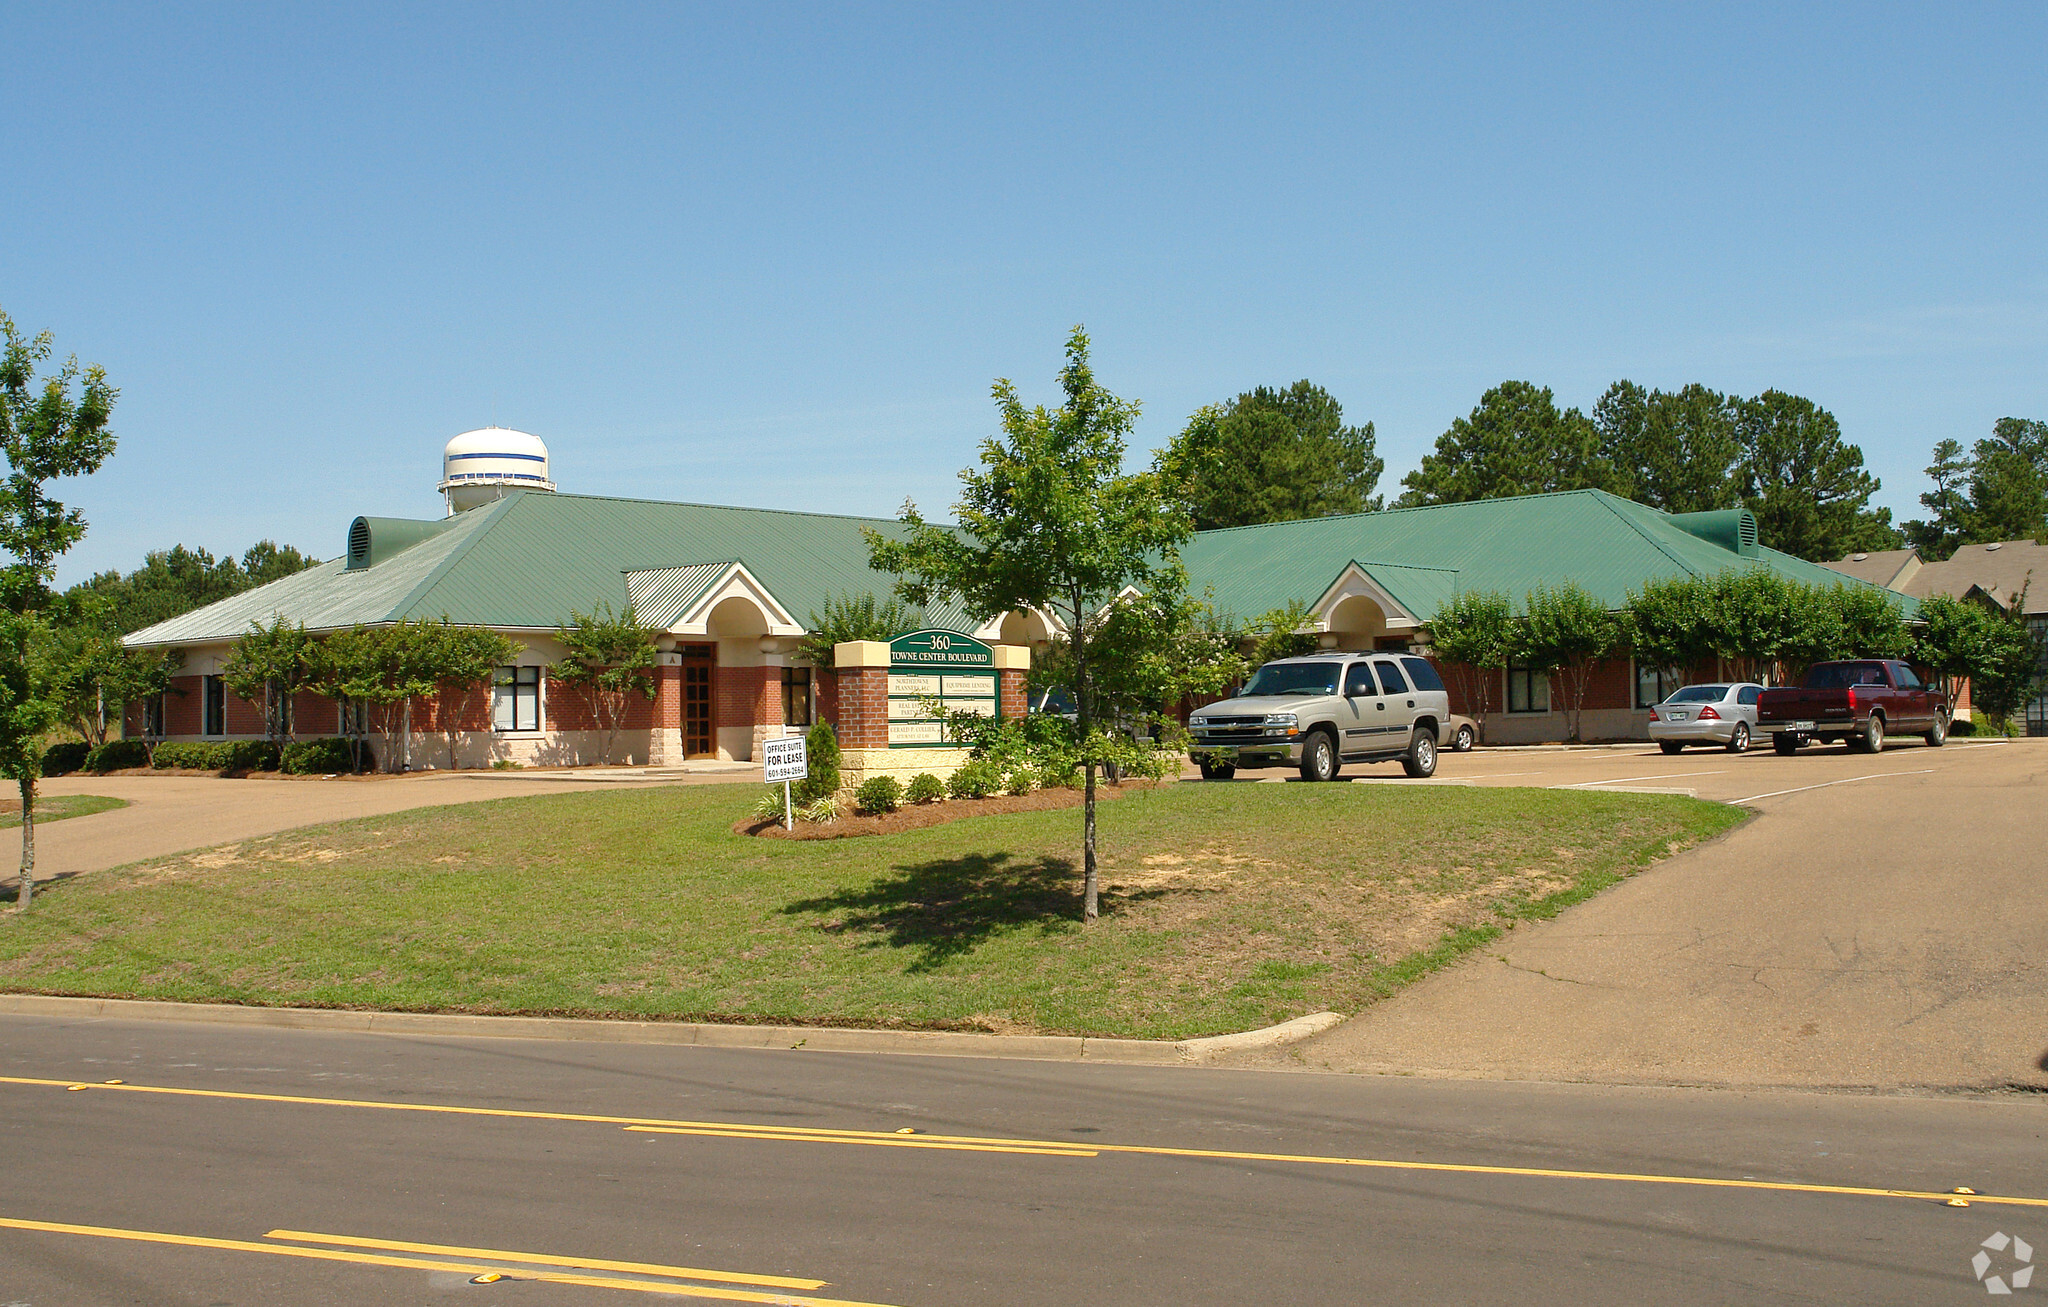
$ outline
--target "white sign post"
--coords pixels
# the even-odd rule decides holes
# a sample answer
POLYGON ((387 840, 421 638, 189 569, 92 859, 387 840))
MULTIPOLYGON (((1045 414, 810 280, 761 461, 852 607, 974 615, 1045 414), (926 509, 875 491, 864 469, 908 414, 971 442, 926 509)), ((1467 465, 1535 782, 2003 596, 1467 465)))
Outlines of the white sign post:
POLYGON ((782 781, 785 792, 785 829, 793 829, 790 781, 807 778, 808 770, 805 738, 800 735, 763 741, 764 780, 769 783, 782 781))

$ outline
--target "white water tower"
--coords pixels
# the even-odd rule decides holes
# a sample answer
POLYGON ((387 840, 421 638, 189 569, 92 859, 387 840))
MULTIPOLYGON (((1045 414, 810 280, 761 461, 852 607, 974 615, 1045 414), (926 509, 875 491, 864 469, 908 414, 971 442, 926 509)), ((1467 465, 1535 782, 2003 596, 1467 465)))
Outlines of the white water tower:
POLYGON ((444 473, 437 489, 445 495, 450 516, 503 499, 514 488, 552 492, 557 488, 550 478, 548 451, 544 443, 535 435, 494 426, 466 432, 451 439, 444 449, 444 473))

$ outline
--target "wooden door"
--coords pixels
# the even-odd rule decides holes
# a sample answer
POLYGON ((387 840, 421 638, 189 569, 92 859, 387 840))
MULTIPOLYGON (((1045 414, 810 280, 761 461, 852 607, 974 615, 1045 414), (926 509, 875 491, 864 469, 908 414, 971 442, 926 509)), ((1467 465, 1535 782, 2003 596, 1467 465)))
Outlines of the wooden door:
POLYGON ((685 758, 700 758, 715 754, 712 721, 711 685, 714 647, 703 645, 687 645, 682 648, 683 732, 685 758))

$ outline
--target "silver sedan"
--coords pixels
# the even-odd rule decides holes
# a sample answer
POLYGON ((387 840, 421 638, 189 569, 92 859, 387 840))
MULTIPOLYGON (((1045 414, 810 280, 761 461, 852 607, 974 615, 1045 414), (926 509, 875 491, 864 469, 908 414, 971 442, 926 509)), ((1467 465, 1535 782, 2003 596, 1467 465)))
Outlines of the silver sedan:
POLYGON ((1754 683, 1717 683, 1684 686, 1654 708, 1648 728, 1650 736, 1666 754, 1677 754, 1688 744, 1716 745, 1736 754, 1746 750, 1756 729, 1758 699, 1763 687, 1754 683))

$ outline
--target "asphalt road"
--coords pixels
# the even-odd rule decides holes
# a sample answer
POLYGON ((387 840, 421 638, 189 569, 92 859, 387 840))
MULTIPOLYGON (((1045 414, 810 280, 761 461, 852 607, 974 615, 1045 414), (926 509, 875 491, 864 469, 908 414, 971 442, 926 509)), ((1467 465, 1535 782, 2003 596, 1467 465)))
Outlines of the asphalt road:
POLYGON ((1693 750, 1672 758, 1644 749, 1446 755, 1441 777, 1484 787, 1537 785, 1589 789, 1685 790, 1758 809, 1758 818, 1708 846, 1658 865, 1549 922, 1518 928, 1465 961, 1270 1062, 1355 1071, 1645 1083, 1867 1087, 2048 1087, 2048 852, 2039 830, 2048 791, 2048 741, 1955 742, 1937 750, 1910 740, 1872 756, 1814 747, 1792 757, 1693 750))
MULTIPOLYGON (((1997 1232, 2048 1246, 2048 1118, 2038 1097, 1904 1098, 1719 1092, 483 1040, 460 1041, 8 1016, 0 1021, 0 1303, 20 1304, 602 1303, 667 1293, 683 1300, 900 1304, 1585 1303, 1926 1303, 1984 1297, 1969 1260, 1997 1232), (1936 1195, 1958 1185, 2038 1202, 1948 1208, 1936 1195)), ((2016 1266, 2008 1243, 1989 1274, 2016 1266)))

